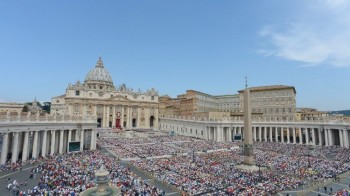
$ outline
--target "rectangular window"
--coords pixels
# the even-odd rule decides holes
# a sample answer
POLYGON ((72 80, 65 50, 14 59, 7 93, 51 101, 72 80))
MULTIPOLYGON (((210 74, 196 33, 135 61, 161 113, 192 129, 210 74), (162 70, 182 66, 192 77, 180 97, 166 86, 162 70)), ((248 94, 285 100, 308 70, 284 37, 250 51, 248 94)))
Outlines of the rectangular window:
POLYGON ((80 91, 75 91, 75 95, 78 96, 80 95, 80 91))

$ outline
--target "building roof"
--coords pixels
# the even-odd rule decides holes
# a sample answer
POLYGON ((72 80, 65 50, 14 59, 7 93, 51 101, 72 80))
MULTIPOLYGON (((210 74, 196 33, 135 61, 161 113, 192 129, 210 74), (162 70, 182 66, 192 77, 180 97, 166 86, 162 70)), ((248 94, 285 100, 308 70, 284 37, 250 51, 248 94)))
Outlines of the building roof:
MULTIPOLYGON (((264 86, 252 87, 247 88, 250 89, 251 93, 253 91, 265 91, 276 90, 293 89, 294 93, 296 93, 295 87, 291 86, 281 85, 272 85, 268 86, 264 86)), ((239 93, 243 93, 244 89, 238 91, 239 93)))

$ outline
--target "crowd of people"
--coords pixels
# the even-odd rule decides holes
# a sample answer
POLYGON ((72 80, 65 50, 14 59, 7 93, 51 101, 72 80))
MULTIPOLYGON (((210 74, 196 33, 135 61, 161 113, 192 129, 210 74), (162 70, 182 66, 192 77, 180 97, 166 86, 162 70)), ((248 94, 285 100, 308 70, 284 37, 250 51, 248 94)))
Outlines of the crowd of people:
MULTIPOLYGON (((278 192, 290 189, 295 189, 304 184, 310 181, 322 181, 348 171, 350 167, 349 163, 335 160, 329 160, 322 157, 311 155, 307 156, 307 151, 308 147, 297 145, 287 145, 279 143, 273 143, 266 142, 255 144, 255 157, 256 165, 261 167, 260 173, 258 170, 253 171, 243 170, 235 166, 241 164, 243 160, 241 150, 233 149, 235 150, 221 151, 193 155, 181 156, 175 156, 170 158, 164 159, 136 160, 132 162, 135 166, 154 174, 158 179, 175 186, 179 189, 190 194, 220 193, 232 194, 245 193, 255 195, 278 192)), ((322 149, 315 149, 316 153, 322 152, 322 149)))
MULTIPOLYGON (((151 174, 160 181, 173 186, 184 194, 197 195, 201 194, 216 195, 257 195, 272 194, 286 190, 295 189, 312 181, 323 181, 328 178, 333 178, 345 172, 350 170, 350 153, 349 149, 334 147, 317 146, 313 147, 303 145, 268 142, 262 142, 254 143, 254 151, 255 169, 242 169, 243 156, 242 149, 238 148, 241 143, 222 143, 181 136, 158 136, 135 138, 101 138, 97 141, 99 146, 114 152, 119 158, 138 157, 139 159, 129 162, 138 168, 151 174), (172 155, 168 157, 153 159, 142 159, 146 157, 154 157, 164 155, 172 155)), ((57 155, 27 161, 26 164, 32 164, 33 168, 29 177, 38 179, 39 183, 25 192, 18 192, 19 195, 63 195, 74 196, 91 187, 95 186, 94 177, 95 173, 103 164, 110 174, 110 185, 119 187, 124 195, 165 195, 163 191, 137 176, 128 168, 123 166, 114 158, 107 156, 100 151, 85 151, 80 153, 57 155)), ((9 163, 1 166, 1 171, 12 170, 21 170, 25 163, 18 162, 13 164, 9 163)), ((7 181, 8 190, 18 190, 26 181, 7 181)), ((348 195, 348 189, 334 191, 334 195, 348 195)))
POLYGON ((94 177, 95 172, 103 165, 105 166, 106 170, 110 172, 110 185, 119 187, 123 195, 161 195, 163 191, 136 176, 129 168, 124 167, 118 163, 112 158, 102 154, 100 151, 86 151, 82 153, 69 154, 54 156, 50 156, 35 167, 33 169, 31 174, 38 175, 39 181, 38 185, 29 190, 23 194, 34 195, 65 195, 74 196, 79 195, 79 193, 91 187, 95 186, 94 177))
POLYGON ((153 137, 141 138, 103 138, 99 140, 99 146, 104 147, 113 152, 121 159, 130 158, 135 158, 156 157, 158 156, 182 154, 194 151, 196 152, 200 151, 201 152, 211 150, 226 149, 234 147, 238 147, 238 143, 220 143, 212 141, 207 141, 194 138, 187 137, 181 136, 151 136, 153 137))
POLYGON ((24 162, 23 162, 20 160, 14 163, 11 163, 11 160, 8 160, 5 164, 1 164, 0 167, 0 173, 6 171, 19 171, 23 169, 23 167, 24 167, 35 164, 36 163, 41 162, 42 158, 37 158, 39 159, 31 159, 24 162))

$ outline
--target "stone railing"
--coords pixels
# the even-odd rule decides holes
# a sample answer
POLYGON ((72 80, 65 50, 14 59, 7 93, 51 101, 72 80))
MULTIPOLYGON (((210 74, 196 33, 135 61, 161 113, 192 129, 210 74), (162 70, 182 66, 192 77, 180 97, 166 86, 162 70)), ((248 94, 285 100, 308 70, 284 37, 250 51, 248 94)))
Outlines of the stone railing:
POLYGON ((97 118, 95 117, 97 116, 88 116, 72 115, 74 116, 68 115, 52 115, 46 114, 48 113, 42 114, 38 113, 32 114, 29 112, 27 113, 17 113, 17 115, 11 115, 8 113, 5 115, 0 115, 0 123, 8 123, 13 122, 11 123, 22 122, 91 122, 95 123, 97 118))
MULTIPOLYGON (((307 120, 287 119, 285 120, 273 118, 252 118, 252 122, 255 123, 265 123, 263 122, 272 123, 283 123, 310 124, 329 124, 340 125, 338 124, 346 125, 350 125, 350 122, 345 120, 339 120, 330 118, 326 118, 314 120, 307 120)), ((165 116, 159 118, 163 119, 167 119, 191 121, 210 122, 232 123, 244 123, 244 119, 242 118, 231 118, 227 117, 222 119, 211 119, 195 117, 177 116, 165 116)))

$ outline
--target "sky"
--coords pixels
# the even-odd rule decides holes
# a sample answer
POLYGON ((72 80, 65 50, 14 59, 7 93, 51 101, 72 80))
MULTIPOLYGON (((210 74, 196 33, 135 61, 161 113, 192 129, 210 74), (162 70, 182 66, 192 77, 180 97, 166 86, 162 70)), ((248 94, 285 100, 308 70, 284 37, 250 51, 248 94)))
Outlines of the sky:
POLYGON ((266 0, 262 1, 242 0, 132 0, 128 1, 106 0, 102 1, 90 0, 31 1, 3 0, 0 5, 0 102, 30 102, 35 98, 40 101, 50 101, 52 97, 64 94, 69 83, 83 82, 88 71, 93 69, 100 55, 116 86, 125 83, 128 87, 145 91, 153 87, 158 90, 159 94, 174 97, 191 89, 214 95, 235 94, 245 86, 245 77, 248 77, 248 86, 283 85, 295 86, 297 93, 297 107, 311 107, 322 111, 350 109, 350 19, 350 1, 342 0, 266 0))

